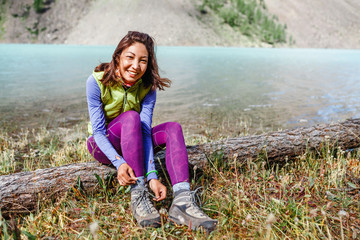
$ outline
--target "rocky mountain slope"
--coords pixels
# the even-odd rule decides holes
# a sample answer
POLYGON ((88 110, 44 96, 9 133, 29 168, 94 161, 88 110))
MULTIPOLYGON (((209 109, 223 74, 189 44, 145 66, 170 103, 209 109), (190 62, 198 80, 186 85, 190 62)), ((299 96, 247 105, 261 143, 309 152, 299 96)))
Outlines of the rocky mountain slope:
POLYGON ((305 0, 295 1, 273 0, 264 0, 270 12, 278 16, 280 22, 286 23, 288 28, 288 33, 293 36, 296 41, 295 47, 316 48, 349 48, 360 49, 360 0, 305 0))
POLYGON ((88 12, 91 6, 91 0, 69 0, 63 1, 45 0, 43 5, 37 12, 34 7, 34 0, 18 0, 14 1, 2 0, 2 4, 0 7, 0 42, 7 43, 63 43, 82 17, 88 12))
MULTIPOLYGON (((203 0, 68 0, 64 1, 44 0, 42 8, 36 12, 33 4, 35 0, 20 0, 14 1, 2 0, 0 11, 0 43, 54 43, 77 44, 106 45, 115 45, 128 30, 135 30, 147 32, 157 40, 158 45, 214 46, 225 46, 266 47, 271 46, 256 39, 243 35, 226 24, 217 16, 210 11, 203 13, 198 9, 203 0)), ((269 12, 278 16, 280 23, 286 24, 288 34, 296 41, 291 47, 342 48, 360 48, 360 2, 356 0, 305 0, 299 1, 265 0, 266 5, 269 12)))
POLYGON ((229 27, 225 28, 211 26, 200 20, 201 15, 193 1, 189 0, 147 0, 137 1, 125 0, 121 1, 117 0, 96 0, 93 4, 89 12, 80 20, 78 25, 74 27, 72 31, 65 42, 71 44, 115 44, 130 30, 134 30, 146 32, 155 38, 159 45, 198 45, 202 46, 207 45, 213 46, 218 45, 240 45, 237 42, 247 45, 253 44, 229 27), (224 37, 223 32, 233 37, 224 37))

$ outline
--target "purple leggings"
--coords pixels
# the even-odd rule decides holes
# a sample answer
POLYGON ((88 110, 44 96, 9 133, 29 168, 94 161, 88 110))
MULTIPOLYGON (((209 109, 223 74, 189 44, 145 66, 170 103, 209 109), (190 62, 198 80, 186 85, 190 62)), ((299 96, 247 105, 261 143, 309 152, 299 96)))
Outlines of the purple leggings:
MULTIPOLYGON (((119 153, 134 171, 136 176, 144 176, 144 172, 143 141, 142 137, 140 115, 134 111, 126 111, 110 122, 107 128, 107 135, 109 140, 118 153, 119 153)), ((167 122, 153 127, 151 132, 152 136, 153 148, 166 146, 166 167, 173 185, 180 182, 189 182, 188 157, 182 130, 180 124, 176 122, 167 122)), ((95 142, 92 135, 87 142, 87 146, 89 151, 94 158, 100 162, 106 164, 111 164, 111 162, 106 156, 98 147, 95 142)))

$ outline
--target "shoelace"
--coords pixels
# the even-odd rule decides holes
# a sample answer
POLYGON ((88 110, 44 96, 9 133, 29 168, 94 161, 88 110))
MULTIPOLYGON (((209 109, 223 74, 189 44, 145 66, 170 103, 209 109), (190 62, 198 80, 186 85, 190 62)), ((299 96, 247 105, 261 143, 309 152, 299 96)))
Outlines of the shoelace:
POLYGON ((194 189, 196 190, 190 191, 191 201, 196 204, 198 204, 201 208, 202 206, 201 200, 198 194, 197 193, 199 190, 203 188, 204 187, 197 187, 199 188, 194 189))
POLYGON ((142 189, 137 190, 139 195, 136 197, 134 201, 137 208, 141 203, 141 202, 145 202, 144 203, 147 213, 152 213, 157 210, 153 207, 153 206, 148 196, 151 195, 145 187, 139 187, 142 189))
POLYGON ((195 189, 196 190, 190 191, 190 193, 191 205, 193 206, 197 213, 203 216, 207 216, 201 209, 202 205, 199 195, 197 193, 199 190, 203 188, 204 187, 199 187, 195 189))

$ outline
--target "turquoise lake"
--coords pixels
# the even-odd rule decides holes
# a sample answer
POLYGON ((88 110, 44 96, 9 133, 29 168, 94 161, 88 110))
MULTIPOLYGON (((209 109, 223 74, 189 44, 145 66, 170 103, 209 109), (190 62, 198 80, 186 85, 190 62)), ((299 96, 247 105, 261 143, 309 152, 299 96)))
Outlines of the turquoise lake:
MULTIPOLYGON (((178 121, 189 128, 204 123, 236 128, 240 122, 247 122, 248 127, 254 130, 273 130, 333 122, 360 117, 360 50, 314 49, 238 48, 198 47, 166 47, 158 46, 157 53, 161 76, 170 78, 173 82, 172 87, 165 91, 159 92, 154 117, 154 122, 171 121, 178 121)), ((17 124, 30 127, 44 124, 48 126, 62 124, 67 126, 74 122, 87 117, 85 86, 86 80, 96 65, 110 60, 115 46, 32 45, 12 44, 1 44, 0 49, 0 120, 8 125, 17 124)))

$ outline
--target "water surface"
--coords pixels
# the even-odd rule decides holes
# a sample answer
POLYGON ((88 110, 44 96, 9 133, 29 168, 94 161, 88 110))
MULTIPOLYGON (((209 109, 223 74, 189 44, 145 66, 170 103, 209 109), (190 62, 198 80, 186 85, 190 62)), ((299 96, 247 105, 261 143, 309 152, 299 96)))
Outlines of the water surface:
MULTIPOLYGON (((162 76, 173 80, 172 88, 159 93, 155 113, 155 122, 170 121, 180 121, 185 127, 196 131, 200 126, 232 128, 239 132, 236 128, 243 128, 245 120, 247 127, 255 131, 272 130, 339 121, 349 118, 360 118, 360 50, 312 49, 276 49, 242 48, 190 47, 157 47, 157 55, 162 76)), ((86 80, 96 65, 110 60, 114 46, 31 45, 1 44, 0 49, 0 119, 4 122, 17 124, 26 122, 27 126, 67 124, 87 116, 85 89, 86 80)))

